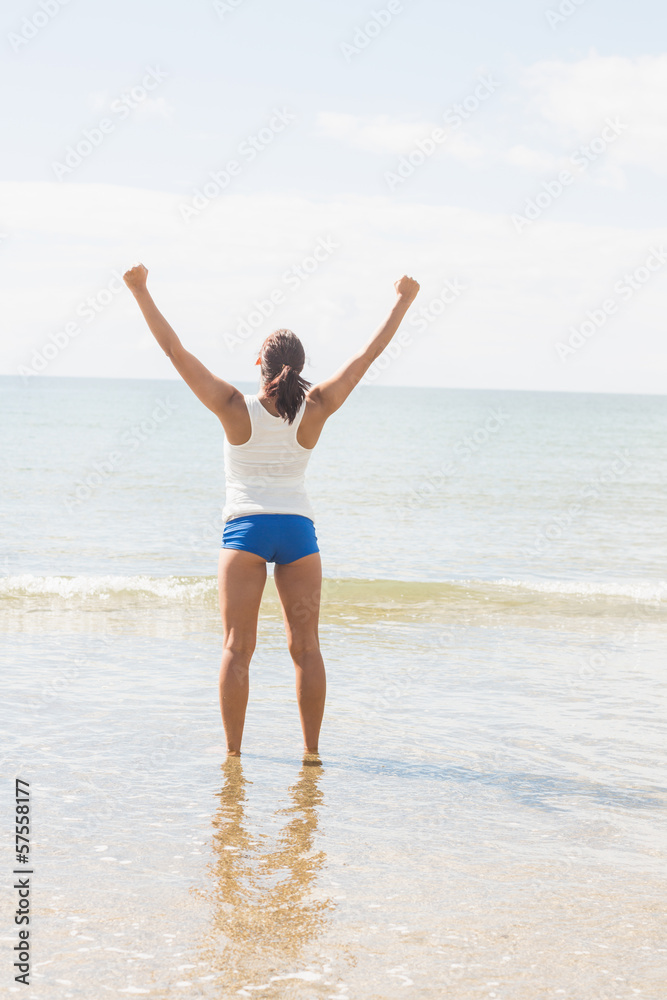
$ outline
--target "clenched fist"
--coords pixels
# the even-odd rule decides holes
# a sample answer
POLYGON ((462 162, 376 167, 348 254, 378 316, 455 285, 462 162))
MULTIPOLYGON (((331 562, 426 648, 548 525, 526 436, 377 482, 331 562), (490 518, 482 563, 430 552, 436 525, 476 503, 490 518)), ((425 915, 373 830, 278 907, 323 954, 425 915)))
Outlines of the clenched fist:
POLYGON ((123 279, 130 290, 136 292, 145 288, 148 274, 148 269, 142 264, 138 264, 124 273, 123 279))
POLYGON ((404 275, 394 283, 397 295, 410 300, 413 300, 416 296, 420 288, 418 282, 412 278, 404 275))

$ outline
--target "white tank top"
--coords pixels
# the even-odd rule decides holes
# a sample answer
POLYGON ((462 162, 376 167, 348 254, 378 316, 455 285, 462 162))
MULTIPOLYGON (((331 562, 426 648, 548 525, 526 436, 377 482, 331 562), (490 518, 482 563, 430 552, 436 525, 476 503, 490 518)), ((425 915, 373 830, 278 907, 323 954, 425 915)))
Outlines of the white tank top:
POLYGON ((271 415, 255 395, 244 395, 251 423, 251 437, 242 445, 231 445, 225 437, 224 453, 226 488, 226 501, 222 513, 223 522, 243 514, 278 513, 303 515, 314 521, 314 513, 305 490, 305 470, 313 450, 305 448, 296 441, 297 431, 306 408, 305 398, 291 426, 283 417, 271 415))

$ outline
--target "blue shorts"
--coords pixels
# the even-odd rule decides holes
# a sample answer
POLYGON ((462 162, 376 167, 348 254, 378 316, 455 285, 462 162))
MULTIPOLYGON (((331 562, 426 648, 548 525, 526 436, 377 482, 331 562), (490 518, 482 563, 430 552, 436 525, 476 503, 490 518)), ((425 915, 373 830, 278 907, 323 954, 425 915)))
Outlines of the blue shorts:
POLYGON ((221 547, 237 549, 252 552, 268 561, 283 565, 319 551, 314 523, 310 518, 302 515, 261 513, 235 517, 226 522, 223 532, 221 547))

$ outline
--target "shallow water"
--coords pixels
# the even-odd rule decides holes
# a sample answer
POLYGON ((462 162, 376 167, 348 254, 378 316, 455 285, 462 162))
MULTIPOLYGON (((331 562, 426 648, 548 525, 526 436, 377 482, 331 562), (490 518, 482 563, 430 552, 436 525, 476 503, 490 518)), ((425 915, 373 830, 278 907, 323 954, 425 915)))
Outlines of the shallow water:
MULTIPOLYGON (((667 961, 664 927, 667 779, 664 765, 667 625, 661 543, 664 458, 650 429, 661 421, 663 403, 576 399, 576 417, 548 397, 543 424, 556 441, 542 468, 552 505, 514 508, 510 499, 540 462, 539 408, 529 421, 525 394, 505 394, 527 417, 504 457, 514 456, 515 486, 469 465, 471 492, 458 509, 434 494, 403 531, 395 514, 406 442, 388 445, 382 474, 368 485, 386 532, 382 560, 361 501, 342 519, 350 496, 321 492, 326 569, 321 635, 329 680, 319 766, 303 760, 293 675, 272 580, 266 586, 241 759, 226 761, 216 690, 221 641, 214 570, 218 539, 192 534, 188 513, 206 523, 214 492, 202 471, 180 479, 171 468, 177 442, 204 424, 179 426, 163 451, 155 434, 138 478, 117 471, 73 514, 64 510, 61 485, 71 473, 51 455, 44 414, 55 388, 40 397, 12 396, 13 412, 26 416, 12 453, 18 467, 3 505, 13 529, 5 538, 6 574, 1 578, 3 774, 30 780, 34 828, 33 996, 47 1000, 99 996, 300 998, 569 1000, 664 999, 667 961), (592 433, 620 448, 619 407, 643 453, 633 469, 639 506, 628 507, 628 481, 621 480, 551 545, 541 564, 521 553, 520 539, 533 537, 585 478, 592 433), (583 452, 553 428, 579 426, 583 452), (440 516, 441 533, 425 541, 418 527, 440 516), (158 503, 166 488, 174 488, 171 504, 158 503)), ((85 470, 103 430, 89 382, 77 397, 67 380, 72 431, 67 446, 85 470)), ((156 387, 122 385, 103 389, 141 407, 156 387)), ((323 454, 341 482, 342 445, 337 437, 323 454)), ((468 399, 454 415, 460 426, 487 403, 468 399)), ((5 878, 0 894, 10 913, 16 897, 5 878)), ((0 935, 8 954, 16 941, 8 922, 0 935)), ((384 402, 366 394, 381 420, 384 402)))
POLYGON ((509 998, 664 996, 665 790, 664 773, 665 626, 655 609, 623 635, 614 632, 599 605, 551 621, 500 605, 447 628, 420 603, 378 607, 360 604, 350 622, 335 607, 324 616, 322 636, 330 682, 320 767, 302 766, 292 677, 276 601, 266 594, 242 758, 226 762, 215 696, 220 640, 212 593, 205 598, 117 593, 103 587, 80 605, 54 595, 4 613, 5 640, 13 651, 13 680, 5 686, 13 733, 22 735, 10 769, 31 781, 35 824, 34 863, 39 894, 33 994, 50 998, 119 994, 211 997, 505 997, 509 998))

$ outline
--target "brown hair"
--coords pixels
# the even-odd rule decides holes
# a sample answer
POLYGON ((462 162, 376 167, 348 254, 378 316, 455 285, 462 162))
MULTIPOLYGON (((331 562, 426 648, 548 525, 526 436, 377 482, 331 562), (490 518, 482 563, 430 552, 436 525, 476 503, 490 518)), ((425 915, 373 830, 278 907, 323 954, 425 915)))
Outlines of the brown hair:
POLYGON ((287 329, 280 329, 275 331, 266 338, 260 351, 261 373, 265 395, 274 400, 278 414, 292 424, 311 384, 300 375, 305 363, 305 352, 300 340, 293 332, 287 329))

